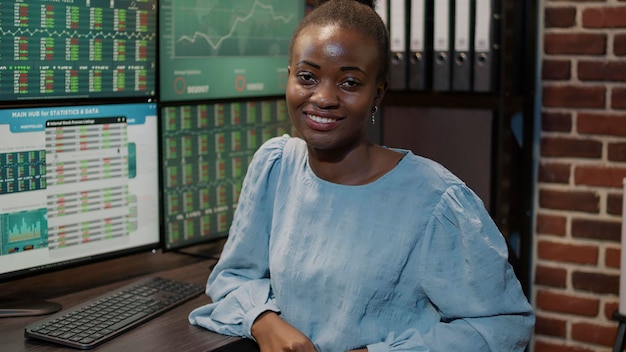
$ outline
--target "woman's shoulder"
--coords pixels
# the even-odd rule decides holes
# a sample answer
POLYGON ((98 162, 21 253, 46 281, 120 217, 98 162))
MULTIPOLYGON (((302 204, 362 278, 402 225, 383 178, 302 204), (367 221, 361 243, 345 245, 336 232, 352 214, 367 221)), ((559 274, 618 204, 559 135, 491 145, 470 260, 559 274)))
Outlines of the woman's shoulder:
POLYGON ((263 157, 264 159, 271 158, 269 159, 282 158, 288 156, 294 153, 301 153, 306 151, 306 144, 299 138, 284 134, 284 135, 273 137, 264 142, 255 153, 255 157, 263 157))
POLYGON ((254 154, 250 167, 265 167, 270 164, 280 164, 291 161, 296 160, 300 157, 306 154, 306 144, 299 138, 284 134, 284 135, 273 137, 264 142, 257 150, 254 154))
MULTIPOLYGON (((428 194, 440 204, 449 203, 450 204, 454 203, 463 204, 463 210, 485 208, 483 200, 459 177, 437 161, 421 156, 409 152, 405 157, 405 174, 406 180, 413 186, 416 192, 425 192, 428 194), (408 181, 412 178, 414 181, 408 181), (438 202, 443 200, 443 203, 438 202)), ((452 210, 455 206, 445 207, 452 210)))
POLYGON ((427 179, 429 184, 440 184, 445 186, 464 184, 465 183, 461 180, 447 168, 435 160, 415 154, 409 150, 397 149, 392 149, 405 154, 401 161, 404 171, 404 176, 412 178, 427 179))

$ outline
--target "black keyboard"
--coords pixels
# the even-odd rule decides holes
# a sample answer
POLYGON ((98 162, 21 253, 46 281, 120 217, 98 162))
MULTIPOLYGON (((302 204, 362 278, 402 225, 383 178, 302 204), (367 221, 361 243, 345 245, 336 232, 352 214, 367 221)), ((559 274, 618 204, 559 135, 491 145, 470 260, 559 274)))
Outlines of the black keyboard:
POLYGON ((80 305, 66 309, 30 325, 25 328, 25 337, 39 339, 80 349, 90 349, 123 333, 199 295, 204 291, 204 287, 175 280, 160 278, 147 278, 135 282, 100 296, 80 305))

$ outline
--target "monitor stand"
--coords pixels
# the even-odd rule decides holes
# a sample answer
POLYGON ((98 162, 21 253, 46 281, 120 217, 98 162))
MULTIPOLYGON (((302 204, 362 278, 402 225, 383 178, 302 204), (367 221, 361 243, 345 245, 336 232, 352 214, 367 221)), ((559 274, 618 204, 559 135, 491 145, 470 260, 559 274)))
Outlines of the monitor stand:
POLYGON ((196 244, 188 247, 179 249, 175 249, 174 251, 180 254, 196 257, 204 259, 219 259, 222 250, 226 240, 225 238, 221 238, 209 242, 196 244))
POLYGON ((0 318, 12 317, 35 316, 50 314, 58 311, 63 308, 60 304, 53 302, 41 300, 11 300, 13 299, 5 300, 0 300, 0 318))

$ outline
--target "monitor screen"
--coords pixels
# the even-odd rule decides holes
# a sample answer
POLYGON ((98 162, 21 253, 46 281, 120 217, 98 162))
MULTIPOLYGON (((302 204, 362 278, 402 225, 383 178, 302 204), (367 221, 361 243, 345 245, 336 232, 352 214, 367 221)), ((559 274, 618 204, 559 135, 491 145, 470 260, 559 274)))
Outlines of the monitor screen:
POLYGON ((0 280, 7 278, 134 251, 158 248, 160 243, 158 137, 157 105, 153 103, 0 109, 0 280))
POLYGON ((200 243, 210 242, 227 236, 247 168, 254 153, 263 142, 273 137, 290 132, 291 127, 284 98, 205 104, 189 104, 163 107, 161 112, 162 120, 161 136, 162 144, 161 159, 163 175, 164 250, 177 249, 200 243))
POLYGON ((166 102, 224 98, 260 97, 284 94, 287 77, 287 64, 289 44, 295 28, 304 14, 304 0, 226 0, 208 1, 186 0, 160 0, 159 4, 160 58, 160 100, 166 102))
POLYGON ((0 101, 95 98, 150 97, 156 95, 157 19, 157 0, 65 0, 61 1, 43 0, 8 0, 0 2, 0 101))

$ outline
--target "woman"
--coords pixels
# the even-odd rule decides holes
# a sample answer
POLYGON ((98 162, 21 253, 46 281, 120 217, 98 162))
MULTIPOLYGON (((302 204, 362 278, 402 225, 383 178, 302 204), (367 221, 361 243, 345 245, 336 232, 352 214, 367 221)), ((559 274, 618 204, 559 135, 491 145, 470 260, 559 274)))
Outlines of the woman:
POLYGON ((535 317, 507 260, 506 243, 477 196, 456 177, 437 163, 403 150, 385 148, 368 142, 365 132, 385 93, 389 52, 386 28, 369 1, 331 0, 319 6, 303 19, 292 40, 286 98, 291 120, 299 138, 277 137, 264 144, 255 155, 245 180, 229 237, 220 260, 209 277, 207 291, 214 302, 191 312, 189 322, 222 333, 255 339, 262 351, 522 351, 528 342, 535 317))

